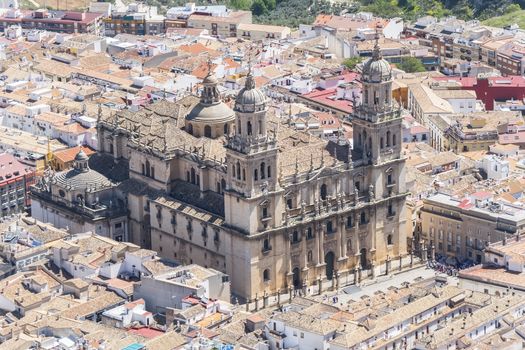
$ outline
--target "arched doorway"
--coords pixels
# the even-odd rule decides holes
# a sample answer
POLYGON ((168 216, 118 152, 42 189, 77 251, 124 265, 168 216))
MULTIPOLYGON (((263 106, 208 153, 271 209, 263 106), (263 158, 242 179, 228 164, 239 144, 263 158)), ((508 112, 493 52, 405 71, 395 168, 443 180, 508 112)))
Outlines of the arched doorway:
POLYGON ((366 248, 362 248, 360 251, 360 264, 362 269, 366 269, 368 268, 367 257, 367 252, 366 248))
POLYGON ((334 266, 334 253, 330 251, 325 256, 325 270, 327 279, 330 280, 333 278, 334 266))
POLYGON ((293 269, 293 285, 295 289, 300 289, 301 287, 301 282, 300 269, 297 267, 293 269))

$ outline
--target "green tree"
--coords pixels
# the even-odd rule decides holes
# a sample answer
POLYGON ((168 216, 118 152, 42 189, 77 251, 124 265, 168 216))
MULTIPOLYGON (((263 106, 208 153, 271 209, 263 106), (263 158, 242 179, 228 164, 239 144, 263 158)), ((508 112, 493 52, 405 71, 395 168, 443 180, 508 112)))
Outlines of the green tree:
POLYGON ((273 11, 275 9, 276 5, 276 0, 263 0, 265 5, 268 10, 269 11, 273 11))
POLYGON ((242 10, 250 10, 250 9, 252 5, 252 1, 250 0, 229 0, 228 2, 229 6, 235 9, 242 10))
POLYGON ((407 57, 402 60, 402 61, 398 66, 398 68, 408 73, 420 72, 424 72, 426 70, 422 62, 418 59, 414 57, 407 57))
POLYGON ((343 65, 349 69, 351 70, 355 69, 355 68, 358 64, 362 62, 362 58, 359 56, 354 57, 348 58, 343 61, 343 65))
POLYGON ((519 4, 510 4, 505 8, 504 13, 507 14, 519 11, 521 10, 521 8, 519 4))
POLYGON ((256 16, 259 16, 264 15, 268 13, 268 10, 264 1, 262 0, 254 0, 252 4, 251 9, 252 13, 256 16))

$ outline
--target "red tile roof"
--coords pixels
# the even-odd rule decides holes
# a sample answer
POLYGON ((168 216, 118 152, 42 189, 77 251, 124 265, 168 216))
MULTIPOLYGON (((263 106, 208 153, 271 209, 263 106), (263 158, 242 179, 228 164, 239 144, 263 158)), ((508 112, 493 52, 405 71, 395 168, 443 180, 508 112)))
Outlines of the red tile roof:
POLYGON ((64 150, 61 150, 54 152, 53 156, 58 159, 65 163, 73 161, 76 155, 77 155, 81 148, 83 149, 87 156, 91 156, 96 152, 89 147, 77 146, 76 147, 72 147, 64 150))
POLYGON ((132 328, 127 331, 131 333, 142 336, 149 339, 155 338, 161 335, 166 334, 163 331, 152 328, 147 327, 144 327, 140 328, 132 328))

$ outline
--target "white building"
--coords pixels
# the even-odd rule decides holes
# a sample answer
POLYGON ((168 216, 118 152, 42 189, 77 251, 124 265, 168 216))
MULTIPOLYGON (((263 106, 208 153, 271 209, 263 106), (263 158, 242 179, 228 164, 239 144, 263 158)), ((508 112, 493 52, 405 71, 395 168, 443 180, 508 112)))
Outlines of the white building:
POLYGON ((477 162, 476 166, 484 171, 488 179, 502 180, 508 178, 510 171, 509 161, 495 155, 485 155, 482 159, 477 162))
POLYGON ((128 328, 132 323, 137 322, 143 325, 148 326, 153 323, 153 314, 145 310, 145 303, 143 299, 139 299, 122 305, 121 305, 106 311, 102 313, 101 322, 106 325, 112 326, 118 328, 128 328))

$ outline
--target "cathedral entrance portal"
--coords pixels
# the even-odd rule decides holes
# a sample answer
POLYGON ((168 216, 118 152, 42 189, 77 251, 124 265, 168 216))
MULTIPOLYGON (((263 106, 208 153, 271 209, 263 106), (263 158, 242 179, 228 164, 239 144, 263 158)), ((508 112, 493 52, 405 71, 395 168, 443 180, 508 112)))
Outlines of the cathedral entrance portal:
POLYGON ((294 289, 299 289, 301 288, 300 269, 297 267, 293 269, 293 283, 294 289))
POLYGON ((326 267, 325 265, 326 272, 326 276, 328 280, 331 280, 333 278, 334 266, 334 253, 330 251, 325 256, 325 261, 326 267))

